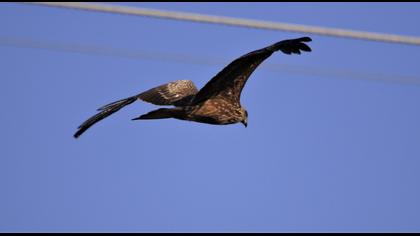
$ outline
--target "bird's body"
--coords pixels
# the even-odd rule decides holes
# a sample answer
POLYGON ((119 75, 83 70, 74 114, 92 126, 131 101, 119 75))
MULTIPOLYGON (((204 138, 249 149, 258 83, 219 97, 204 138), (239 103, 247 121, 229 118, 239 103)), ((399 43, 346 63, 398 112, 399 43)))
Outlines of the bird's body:
POLYGON ((248 114, 245 108, 240 104, 240 96, 243 88, 248 78, 257 67, 274 52, 280 50, 287 54, 295 53, 300 55, 300 50, 305 51, 312 51, 304 42, 312 41, 309 37, 281 41, 265 48, 251 52, 233 61, 208 82, 201 90, 197 89, 191 80, 180 80, 172 82, 156 87, 134 96, 111 103, 98 109, 100 112, 89 119, 79 126, 79 130, 74 135, 75 139, 94 124, 119 110, 123 107, 132 103, 138 99, 157 105, 170 105, 174 108, 161 108, 135 118, 132 120, 159 119, 172 118, 210 124, 221 125, 232 124, 242 122, 246 127, 248 114))
MULTIPOLYGON (((244 114, 244 110, 240 104, 232 103, 221 98, 216 98, 211 100, 207 100, 197 105, 168 109, 173 112, 173 118, 184 120, 200 122, 201 123, 216 124, 220 125, 236 123, 242 121, 244 114)), ((145 119, 146 115, 138 117, 141 119, 145 119)))

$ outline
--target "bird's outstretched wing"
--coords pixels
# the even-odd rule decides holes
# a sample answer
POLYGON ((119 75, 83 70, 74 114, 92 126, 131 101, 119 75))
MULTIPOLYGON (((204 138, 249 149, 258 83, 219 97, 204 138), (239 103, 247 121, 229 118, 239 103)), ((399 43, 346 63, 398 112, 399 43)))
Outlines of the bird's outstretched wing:
POLYGON ((138 99, 157 105, 167 105, 182 106, 189 103, 192 98, 198 91, 192 81, 186 80, 179 80, 177 81, 171 82, 151 89, 140 94, 116 101, 103 106, 98 109, 99 113, 94 115, 84 122, 79 126, 77 131, 74 135, 75 138, 77 138, 93 125, 103 119, 118 111, 122 108, 132 103, 138 99))
POLYGON ((267 47, 248 53, 233 61, 208 82, 195 96, 190 105, 198 104, 212 97, 222 93, 228 98, 239 102, 241 92, 247 80, 252 73, 261 63, 275 52, 279 50, 286 54, 300 54, 300 51, 305 51, 310 52, 312 49, 303 42, 310 42, 312 38, 306 37, 281 41, 267 47))

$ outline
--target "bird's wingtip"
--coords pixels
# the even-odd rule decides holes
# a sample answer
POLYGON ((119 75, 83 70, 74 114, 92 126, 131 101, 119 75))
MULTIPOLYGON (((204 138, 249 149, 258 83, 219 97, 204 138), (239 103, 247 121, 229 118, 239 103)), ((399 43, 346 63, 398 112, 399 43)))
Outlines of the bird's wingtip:
POLYGON ((301 40, 300 41, 306 42, 310 42, 313 40, 309 37, 303 37, 299 39, 301 40))

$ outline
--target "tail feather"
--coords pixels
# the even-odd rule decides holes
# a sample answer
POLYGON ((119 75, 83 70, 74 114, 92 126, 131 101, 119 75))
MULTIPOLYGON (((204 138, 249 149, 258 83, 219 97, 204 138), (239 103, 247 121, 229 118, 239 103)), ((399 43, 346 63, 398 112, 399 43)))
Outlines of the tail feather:
POLYGON ((136 120, 153 119, 159 119, 174 118, 176 111, 175 109, 165 108, 161 108, 150 112, 146 114, 144 114, 136 118, 135 118, 131 120, 136 120))
POLYGON ((91 117, 83 123, 78 127, 78 131, 74 134, 74 138, 77 138, 93 125, 99 121, 107 117, 116 112, 122 108, 136 101, 137 97, 138 96, 134 96, 128 98, 117 101, 104 106, 98 109, 100 112, 95 115, 91 117))

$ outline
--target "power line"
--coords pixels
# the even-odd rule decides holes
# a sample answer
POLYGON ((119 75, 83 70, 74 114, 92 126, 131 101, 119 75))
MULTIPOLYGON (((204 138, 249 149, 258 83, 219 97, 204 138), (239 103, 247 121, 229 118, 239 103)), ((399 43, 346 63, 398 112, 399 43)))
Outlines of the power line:
POLYGON ((219 16, 202 14, 173 11, 166 11, 155 9, 142 8, 138 7, 121 6, 98 3, 64 2, 25 2, 28 4, 34 4, 55 7, 70 8, 82 10, 96 11, 103 12, 121 14, 143 16, 188 21, 226 25, 262 29, 284 31, 288 31, 322 35, 340 37, 377 41, 406 44, 420 45, 420 37, 396 35, 397 34, 387 34, 372 32, 349 30, 337 28, 332 28, 294 24, 258 20, 219 16))
MULTIPOLYGON (((6 37, 0 35, 0 45, 12 47, 25 48, 31 48, 49 50, 61 52, 74 53, 132 59, 143 60, 153 60, 166 61, 190 64, 207 65, 217 65, 224 66, 232 60, 205 56, 195 56, 187 54, 150 51, 105 47, 67 43, 48 42, 16 37, 6 37)), ((370 73, 347 69, 311 67, 310 66, 282 64, 276 63, 264 63, 260 70, 268 70, 285 73, 302 74, 308 74, 312 76, 317 76, 325 78, 337 78, 355 80, 365 80, 386 82, 390 82, 409 85, 420 85, 420 78, 398 75, 387 75, 376 73, 370 73)))

